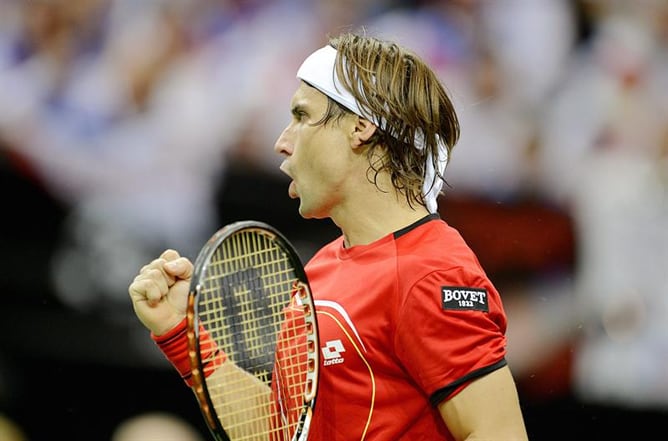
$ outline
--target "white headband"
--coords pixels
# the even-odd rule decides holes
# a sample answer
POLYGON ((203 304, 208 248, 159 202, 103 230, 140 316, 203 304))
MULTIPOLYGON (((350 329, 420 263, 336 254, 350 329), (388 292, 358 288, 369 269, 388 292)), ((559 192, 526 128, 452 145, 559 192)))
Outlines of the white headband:
MULTIPOLYGON (((315 88, 335 101, 362 117, 374 123, 382 130, 386 128, 386 121, 380 117, 372 115, 368 110, 361 107, 352 94, 343 86, 336 72, 335 63, 337 51, 334 47, 327 45, 317 50, 307 57, 298 70, 297 77, 315 88)), ((438 196, 443 184, 443 179, 436 179, 433 186, 430 185, 436 176, 431 158, 431 152, 428 153, 425 178, 423 185, 423 194, 427 208, 432 213, 437 212, 437 204, 438 196)), ((439 155, 438 162, 440 174, 443 175, 447 162, 448 154, 447 149, 443 142, 438 138, 439 155)), ((424 149, 424 139, 420 132, 415 138, 415 148, 424 149)))

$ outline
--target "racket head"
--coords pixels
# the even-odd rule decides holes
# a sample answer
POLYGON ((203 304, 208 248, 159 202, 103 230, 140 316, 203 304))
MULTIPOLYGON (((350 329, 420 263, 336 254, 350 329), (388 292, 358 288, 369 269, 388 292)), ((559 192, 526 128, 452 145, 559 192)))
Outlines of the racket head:
POLYGON ((187 314, 189 354, 192 370, 193 388, 205 420, 216 440, 259 439, 236 435, 241 429, 233 427, 236 423, 225 420, 215 407, 222 401, 232 403, 226 409, 243 414, 251 392, 235 390, 231 381, 216 379, 216 383, 208 382, 210 371, 219 367, 210 363, 210 349, 200 346, 204 332, 236 367, 251 375, 271 391, 266 404, 268 432, 263 440, 304 439, 313 411, 317 392, 319 357, 318 331, 314 304, 306 274, 297 252, 288 240, 274 227, 260 221, 246 220, 226 225, 215 233, 202 248, 195 261, 188 300, 187 314))

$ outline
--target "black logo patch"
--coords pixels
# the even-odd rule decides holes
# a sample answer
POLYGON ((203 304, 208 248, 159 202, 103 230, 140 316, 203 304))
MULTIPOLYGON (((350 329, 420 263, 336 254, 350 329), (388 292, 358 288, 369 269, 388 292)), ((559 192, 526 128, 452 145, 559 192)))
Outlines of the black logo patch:
POLYGON ((451 286, 441 286, 442 298, 442 306, 444 310, 476 310, 488 312, 488 299, 486 289, 482 288, 451 286))

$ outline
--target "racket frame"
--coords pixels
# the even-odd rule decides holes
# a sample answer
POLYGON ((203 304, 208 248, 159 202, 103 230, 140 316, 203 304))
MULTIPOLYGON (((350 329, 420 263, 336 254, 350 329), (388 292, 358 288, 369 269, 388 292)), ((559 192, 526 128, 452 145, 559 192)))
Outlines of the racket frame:
POLYGON ((188 354, 191 365, 193 389, 205 421, 213 436, 218 441, 232 441, 218 418, 206 384, 199 342, 199 325, 197 305, 197 298, 202 290, 201 280, 206 276, 209 262, 220 245, 228 238, 243 231, 255 231, 267 236, 281 247, 289 257, 298 280, 295 290, 305 307, 304 314, 308 324, 306 336, 308 348, 308 367, 306 373, 306 383, 303 408, 292 439, 294 441, 301 441, 306 439, 316 400, 319 371, 319 339, 315 306, 306 274, 300 258, 294 247, 282 233, 269 224, 254 220, 243 220, 228 224, 216 231, 203 246, 195 261, 188 297, 186 315, 187 325, 188 354))

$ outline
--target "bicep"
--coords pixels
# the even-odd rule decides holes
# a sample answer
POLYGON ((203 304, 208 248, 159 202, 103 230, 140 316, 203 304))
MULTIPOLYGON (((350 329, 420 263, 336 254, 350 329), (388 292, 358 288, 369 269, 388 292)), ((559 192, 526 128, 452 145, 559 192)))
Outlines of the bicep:
POLYGON ((457 440, 483 440, 524 441, 528 439, 522 415, 515 382, 507 365, 471 382, 468 386, 450 399, 442 402, 439 406, 440 413, 450 431, 457 440))

